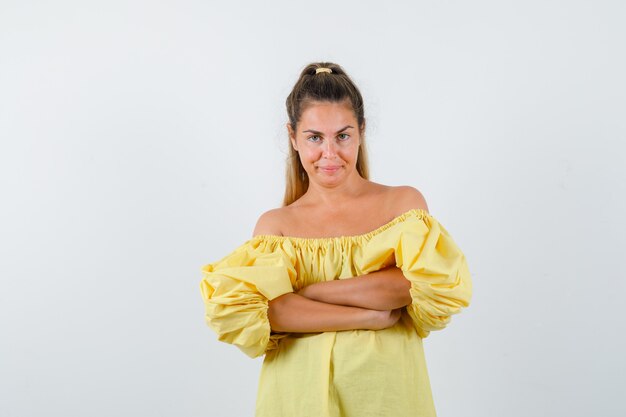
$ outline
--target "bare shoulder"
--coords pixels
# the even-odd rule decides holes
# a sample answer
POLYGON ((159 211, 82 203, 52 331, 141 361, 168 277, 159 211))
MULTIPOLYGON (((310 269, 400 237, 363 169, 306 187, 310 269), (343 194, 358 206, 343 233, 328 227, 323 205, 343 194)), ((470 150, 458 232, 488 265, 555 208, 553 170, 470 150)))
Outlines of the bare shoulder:
POLYGON ((425 198, 421 192, 417 188, 406 185, 394 186, 390 189, 391 200, 397 216, 412 209, 421 209, 427 212, 429 211, 425 198))
POLYGON ((276 209, 271 209, 263 213, 258 219, 253 232, 253 237, 259 235, 276 235, 281 236, 282 234, 280 228, 281 221, 283 214, 283 208, 274 208, 276 209))

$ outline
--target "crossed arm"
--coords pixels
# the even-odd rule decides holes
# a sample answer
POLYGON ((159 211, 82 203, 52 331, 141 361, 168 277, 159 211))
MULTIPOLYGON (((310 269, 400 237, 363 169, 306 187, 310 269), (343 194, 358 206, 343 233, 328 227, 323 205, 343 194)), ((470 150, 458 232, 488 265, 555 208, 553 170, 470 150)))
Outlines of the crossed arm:
POLYGON ((268 316, 272 330, 287 332, 309 332, 332 331, 366 328, 377 311, 391 310, 403 307, 411 303, 411 297, 409 293, 410 283, 399 268, 393 266, 375 272, 351 278, 320 282, 305 287, 294 293, 288 293, 269 301, 268 316))

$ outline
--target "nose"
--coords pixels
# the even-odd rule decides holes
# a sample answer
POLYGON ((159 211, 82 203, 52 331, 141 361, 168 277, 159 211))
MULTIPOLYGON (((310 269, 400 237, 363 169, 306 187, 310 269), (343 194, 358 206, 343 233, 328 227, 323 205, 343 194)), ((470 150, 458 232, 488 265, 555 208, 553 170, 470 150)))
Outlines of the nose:
POLYGON ((332 140, 327 140, 323 148, 323 156, 330 159, 336 155, 336 148, 337 144, 332 140))

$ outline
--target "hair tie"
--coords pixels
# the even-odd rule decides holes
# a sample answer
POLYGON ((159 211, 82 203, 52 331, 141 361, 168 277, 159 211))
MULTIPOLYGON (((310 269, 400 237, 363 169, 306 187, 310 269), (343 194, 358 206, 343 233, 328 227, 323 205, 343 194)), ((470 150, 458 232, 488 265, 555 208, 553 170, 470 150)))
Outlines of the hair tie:
POLYGON ((332 73, 332 69, 330 68, 322 67, 318 67, 320 68, 316 68, 316 74, 317 74, 321 72, 325 72, 332 73))

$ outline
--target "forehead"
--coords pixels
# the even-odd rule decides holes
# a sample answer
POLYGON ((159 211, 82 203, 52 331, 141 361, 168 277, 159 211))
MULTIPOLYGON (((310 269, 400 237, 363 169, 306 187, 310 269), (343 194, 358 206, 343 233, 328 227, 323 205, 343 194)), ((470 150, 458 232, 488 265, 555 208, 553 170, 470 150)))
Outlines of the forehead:
POLYGON ((342 102, 310 102, 305 108, 302 113, 300 123, 301 126, 316 127, 327 126, 332 127, 356 122, 356 118, 350 102, 347 100, 342 102))

